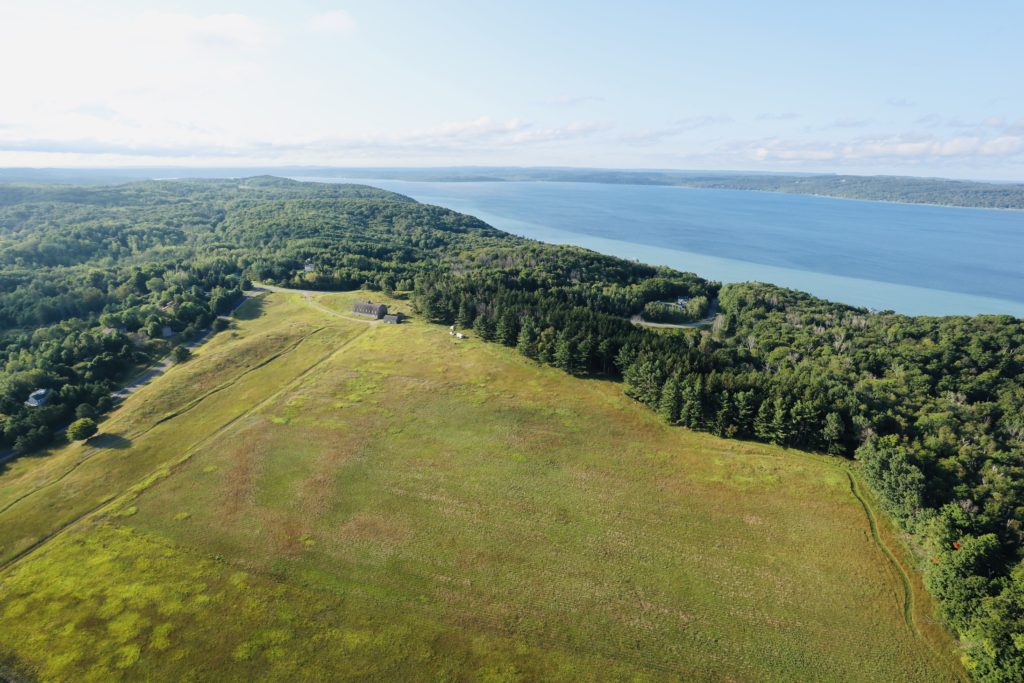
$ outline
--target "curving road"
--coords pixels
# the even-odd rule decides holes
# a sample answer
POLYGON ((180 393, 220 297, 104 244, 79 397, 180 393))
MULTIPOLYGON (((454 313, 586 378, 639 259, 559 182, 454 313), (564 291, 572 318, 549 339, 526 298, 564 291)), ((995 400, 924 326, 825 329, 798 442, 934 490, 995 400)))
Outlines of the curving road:
MULTIPOLYGON (((165 357, 156 364, 145 369, 129 381, 129 383, 114 391, 110 395, 115 402, 120 402, 164 373, 174 364, 169 357, 165 357)), ((258 288, 250 291, 243 292, 242 300, 226 314, 217 317, 228 321, 239 307, 259 294, 258 288)), ((209 339, 214 333, 212 327, 200 337, 184 345, 188 350, 193 350, 209 339)), ((17 454, 9 448, 0 452, 0 465, 12 460, 17 454)), ((62 431, 70 425, 64 425, 54 431, 62 431)))

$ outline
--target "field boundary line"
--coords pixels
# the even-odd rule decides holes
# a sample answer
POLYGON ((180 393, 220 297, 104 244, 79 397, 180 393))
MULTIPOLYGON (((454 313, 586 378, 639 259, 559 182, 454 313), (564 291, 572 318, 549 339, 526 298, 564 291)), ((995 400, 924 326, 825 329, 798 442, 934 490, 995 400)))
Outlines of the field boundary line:
MULTIPOLYGON (((860 505, 867 519, 872 541, 894 567, 898 575, 904 591, 904 595, 901 607, 908 627, 916 637, 925 642, 927 646, 937 660, 949 663, 948 670, 955 680, 967 683, 971 680, 963 672, 962 666, 954 662, 949 653, 943 653, 938 644, 932 638, 921 631, 917 621, 914 583, 897 556, 897 551, 902 555, 905 550, 894 551, 882 537, 878 523, 878 513, 869 499, 860 488, 859 479, 848 461, 830 462, 833 457, 800 450, 787 448, 781 456, 765 454, 748 454, 756 457, 769 458, 785 457, 789 455, 796 456, 842 472, 847 478, 850 492, 860 505)), ((955 641, 955 636, 950 633, 950 637, 955 641)))
MULTIPOLYGON (((939 661, 949 661, 949 654, 943 654, 932 638, 922 632, 917 623, 914 596, 915 592, 911 578, 897 557, 895 553, 883 539, 878 529, 876 514, 874 508, 862 492, 856 476, 848 467, 842 467, 849 480, 851 491, 863 507, 868 518, 872 536, 876 543, 898 572, 905 591, 904 610, 904 617, 916 636, 924 642, 939 661)), ((964 682, 969 681, 958 667, 952 665, 949 670, 957 680, 964 682)))
MULTIPOLYGON (((249 374, 258 370, 281 357, 293 351, 305 341, 327 327, 322 326, 306 334, 286 348, 279 351, 252 367, 246 369, 241 373, 217 386, 201 396, 194 399, 178 410, 166 414, 160 417, 153 423, 140 431, 127 433, 126 438, 139 438, 164 423, 189 412, 211 396, 229 388, 249 374)), ((108 448, 98 447, 92 447, 90 451, 57 477, 38 486, 6 504, 0 510, 0 516, 24 500, 41 491, 58 483, 108 448)))
POLYGON ((34 552, 60 536, 88 518, 101 513, 108 507, 113 508, 126 500, 135 499, 147 486, 147 482, 168 477, 178 468, 192 458, 200 448, 221 434, 237 422, 254 414, 270 402, 291 389, 303 380, 319 366, 333 358, 366 332, 368 327, 356 333, 299 373, 290 381, 268 397, 246 410, 230 419, 208 435, 188 448, 184 456, 168 465, 159 467, 131 485, 127 486, 122 493, 100 503, 67 522, 5 561, 0 562, 0 572, 6 572, 34 552))
POLYGON ((918 638, 923 637, 916 623, 914 616, 914 608, 913 587, 910 578, 892 551, 884 541, 879 533, 877 520, 874 511, 863 496, 853 474, 848 469, 843 468, 849 482, 851 493, 863 509, 868 520, 871 536, 875 544, 886 557, 898 574, 904 593, 902 608, 905 622, 918 638))

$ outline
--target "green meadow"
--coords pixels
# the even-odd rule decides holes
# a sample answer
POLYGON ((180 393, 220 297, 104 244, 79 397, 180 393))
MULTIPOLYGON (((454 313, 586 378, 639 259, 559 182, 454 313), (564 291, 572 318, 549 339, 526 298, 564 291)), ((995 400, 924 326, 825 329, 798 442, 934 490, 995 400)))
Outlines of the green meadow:
POLYGON ((234 324, 197 350, 194 356, 128 398, 91 441, 8 463, 0 479, 0 662, 13 676, 52 681, 324 680, 961 681, 954 642, 931 620, 932 605, 901 550, 901 542, 863 493, 853 470, 831 458, 670 428, 607 381, 572 378, 496 344, 453 339, 445 328, 415 320, 395 327, 350 316, 354 294, 268 293, 243 305, 234 324))

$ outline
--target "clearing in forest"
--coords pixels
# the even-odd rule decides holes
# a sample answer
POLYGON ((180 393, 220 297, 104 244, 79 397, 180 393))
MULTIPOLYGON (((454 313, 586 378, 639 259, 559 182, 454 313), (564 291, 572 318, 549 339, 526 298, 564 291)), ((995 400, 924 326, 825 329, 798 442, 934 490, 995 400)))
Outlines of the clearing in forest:
POLYGON ((927 619, 932 605, 906 564, 889 527, 855 496, 847 470, 828 459, 666 427, 609 381, 576 379, 480 340, 456 341, 445 328, 416 321, 401 325, 365 324, 347 314, 359 293, 308 296, 274 291, 244 305, 235 324, 196 351, 195 357, 129 397, 92 441, 9 463, 0 478, 0 657, 7 670, 46 680, 537 680, 940 681, 960 678, 953 642, 927 619))

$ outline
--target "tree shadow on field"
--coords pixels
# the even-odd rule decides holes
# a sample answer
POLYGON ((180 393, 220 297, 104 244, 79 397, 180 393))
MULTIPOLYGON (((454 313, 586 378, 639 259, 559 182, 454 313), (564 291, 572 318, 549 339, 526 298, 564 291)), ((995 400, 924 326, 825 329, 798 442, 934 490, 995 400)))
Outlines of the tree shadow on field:
POLYGON ((130 447, 132 444, 131 440, 116 434, 100 434, 89 439, 87 443, 90 447, 112 449, 124 449, 130 447))
POLYGON ((250 299, 237 309, 233 316, 237 320, 252 320, 259 317, 263 314, 264 305, 262 296, 257 296, 250 299))

